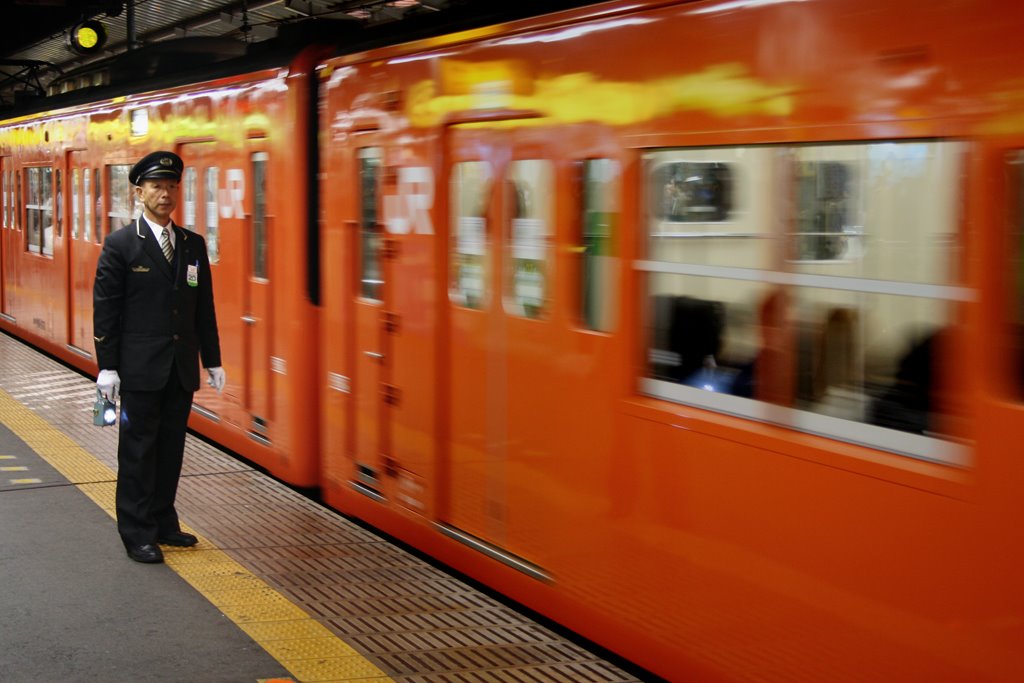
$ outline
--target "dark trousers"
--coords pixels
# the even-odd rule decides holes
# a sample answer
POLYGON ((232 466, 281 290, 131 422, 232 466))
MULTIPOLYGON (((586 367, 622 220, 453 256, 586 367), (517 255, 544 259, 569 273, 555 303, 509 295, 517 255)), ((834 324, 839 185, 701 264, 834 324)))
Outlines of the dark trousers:
POLYGON ((121 412, 119 430, 116 506, 118 531, 126 547, 156 543, 158 536, 181 530, 174 504, 182 464, 186 427, 194 393, 181 387, 176 368, 172 368, 167 384, 161 391, 125 391, 121 393, 121 412))

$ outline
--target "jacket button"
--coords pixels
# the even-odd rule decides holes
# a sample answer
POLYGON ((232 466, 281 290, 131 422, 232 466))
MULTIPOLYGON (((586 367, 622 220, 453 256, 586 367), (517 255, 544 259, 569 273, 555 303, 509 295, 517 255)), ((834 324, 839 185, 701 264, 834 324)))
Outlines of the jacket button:
POLYGON ((174 335, 173 336, 173 340, 177 341, 179 338, 180 337, 176 334, 174 335))

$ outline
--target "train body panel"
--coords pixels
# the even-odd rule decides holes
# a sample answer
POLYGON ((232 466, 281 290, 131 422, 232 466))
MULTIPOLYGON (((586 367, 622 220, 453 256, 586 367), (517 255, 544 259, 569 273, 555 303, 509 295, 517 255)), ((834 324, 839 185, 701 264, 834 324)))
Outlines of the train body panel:
POLYGON ((0 134, 7 190, 13 198, 19 184, 46 172, 35 191, 23 189, 26 204, 12 204, 10 229, 4 231, 5 330, 33 334, 32 340, 70 363, 92 372, 92 283, 103 238, 135 216, 127 169, 147 152, 161 147, 178 153, 186 164, 177 222, 206 236, 210 252, 219 324, 229 382, 221 396, 204 386, 196 395, 193 426, 295 484, 313 487, 317 480, 316 430, 295 429, 295 425, 316 420, 304 399, 318 367, 304 340, 315 332, 317 320, 304 277, 291 277, 307 269, 308 156, 293 148, 295 138, 305 139, 308 120, 295 114, 309 107, 309 58, 301 55, 292 66, 306 78, 289 82, 289 65, 199 84, 117 98, 9 123, 0 134), (44 196, 56 209, 36 209, 27 199, 44 196), (297 231, 273 231, 276 222, 301 226, 297 231), (35 224, 51 226, 44 232, 34 229, 35 224))
MULTIPOLYGON (((199 173, 218 163, 216 289, 229 386, 223 396, 201 391, 196 427, 295 485, 319 485, 328 505, 355 515, 671 680, 1018 680, 1024 673, 1024 613, 1020 438, 1024 436, 1020 284, 1024 189, 1024 90, 1017 75, 1024 10, 995 2, 724 1, 611 3, 400 44, 351 44, 320 60, 312 49, 283 69, 160 94, 150 119, 161 127, 143 146, 175 145, 199 173)), ((78 210, 65 200, 65 223, 51 262, 23 248, 25 227, 3 230, 3 326, 59 354, 87 333, 88 285, 98 246, 77 238, 78 210), (44 290, 65 302, 54 311, 32 297, 44 290)), ((123 137, 133 98, 96 107, 89 125, 66 113, 67 145, 46 145, 46 116, 0 127, 5 209, 27 226, 27 190, 10 191, 29 168, 64 154, 75 185, 74 168, 129 163, 144 147, 123 137)), ((193 215, 209 236, 201 202, 177 216, 193 215)))

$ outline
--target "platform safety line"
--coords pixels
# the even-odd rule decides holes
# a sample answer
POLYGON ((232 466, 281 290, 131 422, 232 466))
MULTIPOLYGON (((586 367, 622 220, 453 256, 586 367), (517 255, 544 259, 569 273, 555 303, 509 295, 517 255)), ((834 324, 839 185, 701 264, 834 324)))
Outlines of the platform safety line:
MULTIPOLYGON (((165 563, 262 647, 299 681, 327 683, 393 683, 392 679, 341 639, 272 587, 200 535, 200 545, 193 548, 164 547, 165 563)), ((116 475, 113 470, 40 416, 0 389, 0 421, 33 450, 112 517, 116 518, 115 503, 116 475)), ((185 524, 185 530, 196 533, 185 524)))

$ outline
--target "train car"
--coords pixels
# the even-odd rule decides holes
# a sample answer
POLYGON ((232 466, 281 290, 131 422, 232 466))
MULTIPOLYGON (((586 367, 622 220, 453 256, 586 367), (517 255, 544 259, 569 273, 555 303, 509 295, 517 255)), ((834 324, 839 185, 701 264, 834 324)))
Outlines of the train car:
POLYGON ((319 66, 322 259, 322 483, 324 498, 671 680, 1010 681, 1024 678, 1024 541, 1021 350, 1021 147, 1024 142, 1024 89, 1019 73, 1024 9, 994 0, 864 2, 860 0, 711 0, 608 3, 388 46, 346 47, 319 66))
POLYGON ((0 127, 0 176, 3 198, 1 328, 21 336, 82 369, 95 373, 92 336, 92 284, 104 236, 128 224, 138 213, 127 177, 132 164, 153 149, 170 149, 185 161, 177 223, 205 235, 212 269, 227 385, 222 395, 204 387, 197 395, 190 425, 296 486, 318 484, 317 411, 308 409, 305 397, 316 376, 316 311, 308 293, 309 251, 315 229, 309 194, 312 183, 308 156, 314 108, 312 85, 313 49, 273 52, 253 58, 202 38, 144 48, 68 75, 51 85, 58 95, 43 102, 46 110, 7 120, 0 127), (164 76, 161 70, 184 64, 203 67, 164 76), (147 87, 117 85, 143 77, 147 87))

